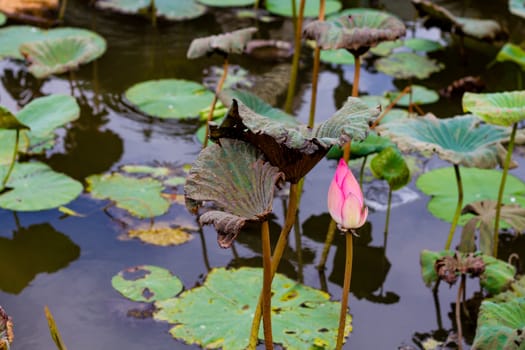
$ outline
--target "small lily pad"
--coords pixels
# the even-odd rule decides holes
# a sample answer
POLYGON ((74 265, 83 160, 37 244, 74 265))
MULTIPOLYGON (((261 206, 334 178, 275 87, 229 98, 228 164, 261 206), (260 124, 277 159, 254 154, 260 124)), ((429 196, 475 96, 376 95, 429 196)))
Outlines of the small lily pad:
POLYGON ((355 64, 355 59, 353 55, 349 51, 345 49, 334 49, 330 50, 320 50, 320 60, 325 63, 345 65, 351 65, 355 64))
POLYGON ((100 175, 93 175, 87 178, 88 190, 94 198, 101 199, 108 199, 115 202, 116 206, 126 210, 131 214, 140 218, 150 218, 164 214, 169 209, 169 202, 163 198, 161 194, 163 187, 159 181, 151 178, 144 178, 140 179, 127 177, 117 173, 112 174, 100 175))
POLYGON ((140 83, 134 85, 125 92, 126 98, 142 112, 155 117, 164 118, 172 118, 179 119, 190 118, 199 116, 200 111, 210 105, 213 99, 214 94, 202 85, 192 81, 173 79, 166 79, 162 80, 153 80, 140 83))
MULTIPOLYGON (((275 0, 266 0, 265 2, 266 8, 269 12, 277 15, 289 17, 293 17, 293 12, 292 5, 291 1, 275 0)), ((315 0, 305 0, 304 17, 317 17, 319 13, 320 6, 319 1, 315 0)), ((339 0, 326 0, 325 5, 325 14, 328 15, 335 13, 340 10, 342 6, 339 0)), ((295 7, 298 14, 299 9, 300 0, 292 0, 295 1, 295 7)))
POLYGON ((199 0, 197 1, 205 5, 215 7, 237 7, 253 5, 256 1, 257 0, 199 0))
POLYGON ((373 55, 380 56, 382 57, 390 55, 394 49, 398 48, 403 46, 403 41, 401 40, 396 40, 394 41, 387 41, 379 43, 376 47, 371 48, 370 51, 373 55))
MULTIPOLYGON (((5 187, 12 188, 12 189, 0 195, 0 207, 15 211, 34 211, 50 209, 59 207, 68 203, 75 199, 83 190, 81 183, 63 174, 55 172, 44 163, 36 162, 28 163, 15 163, 12 173, 5 187)), ((7 170, 7 166, 0 166, 0 178, 4 177, 7 170)))
POLYGON ((187 242, 194 237, 184 229, 179 227, 178 228, 168 227, 159 227, 158 225, 154 227, 149 227, 142 229, 141 228, 129 230, 127 235, 131 238, 137 238, 146 243, 161 246, 170 246, 179 245, 187 242))
MULTIPOLYGON (((193 0, 179 0, 175 1, 171 0, 155 0, 154 4, 155 4, 156 15, 161 18, 168 20, 178 21, 191 19, 199 17, 204 14, 206 10, 205 6, 201 5, 193 0)), ((144 14, 150 12, 152 1, 150 0, 99 0, 94 4, 101 9, 107 9, 126 14, 144 14)))
MULTIPOLYGON (((420 105, 429 104, 437 102, 439 99, 439 95, 436 91, 429 89, 424 86, 418 85, 411 85, 412 93, 412 103, 420 105)), ((408 107, 410 102, 410 97, 407 92, 396 104, 396 105, 408 107)), ((399 94, 399 92, 388 92, 387 95, 393 101, 399 94)))
POLYGON ((149 265, 141 265, 123 270, 113 277, 111 282, 114 289, 127 298, 134 301, 145 302, 151 302, 165 300, 175 296, 181 292, 183 288, 182 282, 177 277, 172 275, 170 271, 160 267, 149 265))
POLYGON ((406 39, 404 42, 404 46, 409 48, 415 51, 426 52, 431 52, 443 49, 443 46, 438 42, 433 40, 421 38, 409 38, 411 39, 406 39))
POLYGON ((511 126, 515 123, 520 121, 525 120, 525 91, 513 91, 509 92, 489 93, 464 93, 462 102, 464 111, 469 111, 477 115, 488 123, 505 126, 511 126))
MULTIPOLYGON (((249 339, 250 327, 262 283, 262 270, 255 268, 226 269, 220 268, 211 270, 203 285, 184 292, 178 297, 155 302, 156 309, 154 319, 175 325, 170 330, 172 336, 189 344, 195 344, 207 349, 241 350, 246 348, 249 339)), ((340 304, 329 300, 328 294, 300 284, 280 274, 276 274, 272 286, 272 318, 273 340, 287 349, 314 349, 316 344, 321 344, 323 349, 334 349, 338 325, 340 304)), ((347 315, 345 327, 345 337, 351 330, 351 317, 347 315)), ((259 337, 262 338, 262 326, 259 337)))
POLYGON ((398 190, 406 185, 410 180, 410 172, 406 162, 400 152, 395 148, 390 146, 384 149, 372 159, 370 166, 372 173, 376 178, 386 180, 392 191, 398 190))
POLYGON ((496 61, 501 62, 508 61, 513 62, 520 66, 521 70, 525 70, 525 52, 520 46, 510 43, 506 43, 499 51, 496 57, 496 61))
POLYGON ((428 78, 431 74, 438 72, 444 68, 444 65, 436 61, 423 56, 408 52, 399 52, 380 59, 375 62, 375 66, 378 71, 380 71, 397 79, 412 79, 410 78, 424 79, 428 78))

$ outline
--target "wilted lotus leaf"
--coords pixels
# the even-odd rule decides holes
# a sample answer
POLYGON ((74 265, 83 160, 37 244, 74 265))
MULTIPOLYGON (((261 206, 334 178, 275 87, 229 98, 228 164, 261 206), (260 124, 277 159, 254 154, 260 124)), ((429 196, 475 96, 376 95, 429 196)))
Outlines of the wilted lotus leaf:
POLYGON ((497 22, 492 20, 488 20, 468 18, 458 17, 454 15, 449 11, 443 7, 438 5, 430 0, 412 0, 413 5, 415 6, 420 16, 426 18, 425 26, 436 26, 442 29, 459 35, 466 36, 481 40, 490 41, 498 40, 506 38, 507 34, 497 22))
MULTIPOLYGON (((254 268, 226 269, 221 268, 210 271, 203 285, 184 292, 178 297, 156 302, 156 309, 154 319, 168 322, 174 325, 170 331, 172 336, 189 344, 194 344, 207 349, 244 350, 248 344, 250 333, 250 328, 262 281, 262 270, 254 268)), ((280 274, 276 274, 272 284, 272 326, 274 342, 281 344, 284 349, 335 349, 340 303, 330 301, 328 294, 298 283, 280 274)), ((345 337, 351 332, 351 316, 347 315, 345 327, 345 337)), ((263 338, 262 326, 259 337, 263 338)))
POLYGON ((11 317, 7 315, 7 314, 0 305, 0 349, 4 350, 9 350, 10 346, 14 339, 13 324, 11 317))
POLYGON ((205 212, 200 218, 201 224, 213 224, 218 233, 218 242, 220 246, 226 248, 230 246, 246 222, 257 222, 266 220, 272 209, 274 187, 284 177, 279 169, 262 160, 260 152, 250 144, 238 140, 226 139, 220 139, 218 144, 214 144, 202 150, 190 171, 184 188, 187 206, 192 211, 196 211, 203 201, 211 201, 218 209, 205 212))
POLYGON ((406 162, 400 152, 395 148, 390 146, 384 149, 373 158, 370 165, 371 171, 376 178, 386 180, 392 191, 397 190, 405 186, 410 180, 410 172, 406 162))
POLYGON ((413 50, 423 52, 431 52, 439 50, 443 48, 443 46, 438 42, 433 40, 422 38, 411 38, 404 41, 404 46, 413 50))
POLYGON ((173 297, 182 291, 183 287, 182 283, 177 277, 172 275, 170 271, 160 267, 148 265, 141 265, 134 267, 128 268, 120 272, 112 278, 111 282, 114 289, 130 300, 142 302, 151 302, 163 300, 173 297))
MULTIPOLYGON (((473 214, 474 216, 465 225, 462 232, 461 241, 465 249, 471 249, 474 244, 476 228, 479 226, 479 250, 485 254, 491 255, 493 251, 493 238, 494 224, 497 202, 492 200, 485 200, 468 204, 462 211, 462 214, 473 214)), ((500 217, 507 225, 518 233, 525 232, 525 208, 515 204, 503 204, 501 208, 500 217)))
POLYGON ((94 198, 101 199, 108 199, 114 202, 117 207, 127 210, 130 214, 140 218, 150 218, 164 214, 168 210, 170 203, 162 197, 161 193, 163 189, 163 185, 157 180, 150 178, 145 178, 139 179, 124 176, 118 173, 113 174, 97 175, 89 176, 86 180, 88 184, 88 190, 94 198))
POLYGON ((252 36, 258 29, 254 27, 251 27, 242 29, 223 34, 194 39, 191 43, 187 53, 187 58, 192 59, 201 57, 205 55, 210 55, 214 53, 217 53, 223 56, 227 56, 231 54, 242 54, 248 41, 250 41, 252 36))
POLYGON ((486 300, 482 302, 478 317, 476 333, 473 343, 472 349, 483 350, 501 349, 508 350, 523 350, 525 342, 525 297, 521 297, 506 302, 498 303, 486 300))
POLYGON ((509 133, 507 129, 482 123, 476 116, 470 115, 458 116, 447 119, 439 119, 430 113, 423 117, 412 119, 407 119, 399 122, 382 124, 381 131, 398 145, 400 149, 405 151, 434 152, 441 158, 454 164, 470 167, 487 168, 494 168, 498 163, 498 153, 496 144, 508 138, 509 133))
POLYGON ((252 5, 254 4, 256 0, 199 0, 197 1, 208 6, 223 7, 236 7, 252 5))
POLYGON ((427 287, 438 280, 438 276, 435 267, 435 262, 445 257, 454 257, 454 252, 449 250, 445 250, 440 252, 436 252, 424 249, 420 254, 420 263, 422 275, 423 280, 427 287))
MULTIPOLYGON (((154 4, 156 12, 156 16, 164 19, 177 21, 196 18, 204 14, 206 9, 204 6, 199 4, 193 0, 154 0, 154 4)), ((101 9, 107 9, 126 14, 138 14, 150 12, 153 2, 152 0, 99 0, 94 4, 101 9)))
POLYGON ((445 256, 435 261, 435 268, 438 278, 446 282, 451 285, 455 283, 460 275, 467 274, 471 277, 478 277, 484 272, 485 268, 484 262, 479 256, 475 256, 471 253, 467 254, 461 254, 456 252, 455 256, 445 256))
POLYGON ((516 270, 514 266, 496 258, 488 255, 481 255, 482 258, 485 265, 485 272, 480 277, 480 283, 483 288, 493 295, 508 289, 509 285, 515 280, 516 270))
POLYGON ((462 102, 464 111, 469 111, 477 115, 488 123, 505 126, 511 126, 515 123, 525 119, 525 91, 510 91, 512 92, 488 93, 464 93, 462 102))
MULTIPOLYGON (((266 9, 271 13, 276 14, 282 16, 293 17, 293 5, 292 1, 274 0, 265 0, 266 9)), ((317 17, 319 13, 320 7, 320 2, 317 0, 305 0, 304 17, 317 17)), ((342 6, 339 0, 325 0, 325 14, 329 15, 334 13, 340 10, 342 6)), ((295 1, 295 8, 299 10, 300 0, 292 0, 295 1)))
MULTIPOLYGON (((420 105, 427 104, 436 103, 439 99, 439 94, 433 90, 429 89, 424 86, 412 84, 411 86, 412 92, 412 103, 420 105)), ((409 106, 410 102, 410 98, 409 94, 406 94, 400 98, 396 104, 400 106, 409 106)), ((388 92, 386 95, 393 101, 399 94, 399 92, 388 92)))
POLYGON ((271 61, 276 61, 285 60, 292 56, 294 50, 293 46, 290 42, 286 41, 278 40, 269 40, 255 39, 248 42, 246 46, 245 53, 255 58, 260 60, 271 61))
POLYGON ((499 51, 496 57, 496 61, 501 62, 508 61, 513 62, 520 66, 521 70, 525 70, 525 52, 520 46, 510 43, 506 43, 499 51))
POLYGON ((160 227, 157 225, 153 227, 141 228, 133 229, 128 231, 128 236, 131 238, 137 238, 146 243, 161 246, 168 246, 179 245, 187 242, 192 239, 192 235, 187 232, 184 228, 178 227, 177 228, 171 227, 160 227))
POLYGON ((375 68, 380 71, 397 79, 412 79, 410 78, 424 79, 428 78, 431 74, 438 72, 444 68, 443 64, 437 62, 424 56, 409 52, 399 52, 375 61, 375 68))
POLYGON ((525 3, 521 0, 509 0, 508 3, 510 12, 515 15, 518 16, 525 18, 525 3))
POLYGON ((57 38, 26 43, 22 44, 19 49, 22 54, 30 64, 29 70, 36 78, 44 78, 52 74, 63 73, 78 68, 79 64, 84 64, 92 61, 99 57, 105 52, 106 48, 105 42, 97 41, 90 37, 84 36, 69 36, 62 38, 57 38))
MULTIPOLYGON (((17 211, 35 211, 55 208, 66 204, 75 199, 83 190, 82 184, 64 174, 55 172, 46 164, 38 162, 33 162, 29 163, 15 163, 12 173, 5 187, 12 188, 12 189, 0 195, 0 207, 6 209, 17 211)), ((7 171, 7 166, 0 166, 0 178, 4 178, 7 171)))
POLYGON ((510 284, 508 289, 504 292, 499 293, 493 297, 488 300, 498 303, 505 302, 513 300, 517 298, 521 298, 525 297, 525 276, 521 275, 514 281, 510 284))
MULTIPOLYGON (((429 211, 435 216, 451 223, 458 197, 457 187, 450 185, 454 178, 454 171, 452 167, 447 167, 434 170, 422 174, 418 179, 416 183, 417 187, 426 194, 433 197, 428 204, 429 211)), ((494 170, 471 168, 461 168, 461 175, 463 186, 464 197, 463 199, 464 203, 470 203, 482 200, 496 200, 498 196, 498 187, 493 185, 501 182, 501 171, 494 170)), ((509 173, 507 180, 503 197, 503 202, 509 204, 519 204, 525 208, 525 183, 509 173)), ((465 214, 460 217, 459 224, 464 225, 471 218, 471 214, 465 214)))
POLYGON ((262 151, 269 162, 285 174, 285 180, 295 184, 314 167, 317 162, 325 156, 332 145, 342 145, 351 139, 358 141, 365 138, 368 128, 368 123, 375 114, 359 98, 349 98, 343 107, 339 110, 328 120, 309 129, 306 125, 292 126, 257 114, 242 103, 234 100, 225 119, 219 127, 212 125, 210 134, 213 140, 224 137, 244 140, 254 145, 262 151))
POLYGON ((341 17, 333 21, 315 21, 305 26, 303 32, 303 36, 308 39, 312 39, 316 40, 318 46, 322 49, 338 49, 342 48, 346 49, 356 56, 360 56, 381 42, 395 40, 405 34, 405 27, 402 21, 394 16, 381 11, 365 9, 354 9, 343 12, 341 17))

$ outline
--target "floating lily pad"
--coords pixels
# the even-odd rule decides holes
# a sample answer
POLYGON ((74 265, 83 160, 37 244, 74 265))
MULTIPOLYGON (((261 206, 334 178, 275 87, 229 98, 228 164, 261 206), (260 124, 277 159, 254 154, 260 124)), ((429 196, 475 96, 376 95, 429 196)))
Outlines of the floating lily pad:
POLYGON ((331 50, 320 50, 320 60, 325 63, 335 64, 348 65, 352 65, 355 63, 355 59, 353 55, 349 51, 345 49, 335 49, 331 50))
POLYGON ((421 38, 411 38, 404 41, 404 46, 416 51, 425 52, 431 52, 439 50, 443 48, 443 46, 438 42, 433 40, 421 38))
POLYGON ((211 201, 219 210, 206 211, 200 218, 201 224, 213 224, 218 232, 218 244, 223 247, 229 247, 244 225, 248 222, 257 222, 266 220, 272 209, 274 186, 284 177, 279 169, 260 159, 260 154, 256 148, 249 144, 241 141, 230 139, 220 139, 220 145, 214 144, 202 150, 189 173, 184 190, 187 204, 191 211, 196 211, 203 201, 211 201))
POLYGON ((125 94, 126 98, 142 112, 155 117, 180 119, 197 117, 200 111, 210 105, 213 99, 213 93, 200 84, 191 81, 174 79, 165 79, 163 80, 153 80, 139 83, 126 90, 125 94))
MULTIPOLYGON (((412 93, 412 103, 420 105, 429 104, 437 102, 439 99, 439 95, 436 91, 432 90, 420 85, 411 85, 412 93)), ((405 94, 396 104, 396 105, 408 107, 411 99, 410 98, 409 94, 405 94)), ((387 95, 393 101, 399 94, 399 92, 388 92, 387 95)))
POLYGON ((22 44, 19 49, 23 56, 30 62, 29 70, 36 78, 44 78, 50 75, 62 73, 76 69, 80 64, 84 64, 92 61, 98 58, 105 52, 106 46, 104 42, 94 40, 90 37, 84 36, 68 36, 68 37, 37 41, 22 44))
MULTIPOLYGON (((450 185, 455 177, 453 168, 450 167, 433 170, 421 175, 416 182, 417 187, 426 194, 433 197, 428 204, 429 211, 435 216, 446 221, 451 222, 454 215, 454 211, 457 203, 457 187, 450 185)), ((482 200, 497 200, 498 192, 498 186, 493 186, 501 182, 501 172, 495 170, 491 170, 471 168, 461 168, 461 175, 463 186, 464 196, 463 203, 470 203, 482 200)), ((519 204, 525 208, 525 183, 513 176, 509 174, 507 180, 503 197, 503 203, 510 204, 519 204)), ((461 216, 459 221, 460 225, 464 225, 472 216, 469 213, 461 216)))
POLYGON ((123 270, 113 277, 111 282, 114 289, 115 289, 125 297, 134 301, 145 302, 151 302, 164 300, 173 297, 181 292, 183 288, 182 282, 177 277, 172 275, 170 271, 156 266, 148 265, 141 265, 123 270))
POLYGON ((36 27, 26 26, 20 26, 10 26, 0 29, 0 58, 7 58, 24 59, 24 58, 19 49, 22 44, 71 37, 81 37, 86 39, 92 41, 94 45, 105 50, 106 44, 105 40, 99 35, 94 32, 84 29, 66 27, 46 30, 42 30, 36 27))
POLYGON ((520 46, 510 43, 506 43, 499 51, 496 57, 496 61, 501 62, 508 61, 513 62, 520 66, 521 70, 525 70, 525 52, 520 46))
POLYGON ((508 3, 510 12, 515 15, 518 16, 525 18, 525 4, 523 1, 519 0, 509 0, 508 3))
POLYGON ((187 242, 192 239, 192 235, 187 232, 184 228, 164 227, 155 226, 151 227, 133 229, 128 231, 128 236, 131 238, 137 238, 146 243, 161 246, 168 246, 179 245, 187 242))
POLYGON ((387 181, 392 191, 398 190, 406 185, 410 180, 410 172, 406 162, 400 152, 395 148, 390 146, 384 149, 373 158, 370 165, 370 169, 375 177, 387 181))
POLYGON ((370 132, 366 138, 362 141, 358 142, 352 142, 351 147, 351 155, 355 158, 367 156, 373 154, 380 152, 389 147, 394 146, 394 145, 388 138, 379 136, 376 132, 370 132))
POLYGON ((164 185, 175 187, 184 184, 187 173, 182 167, 176 167, 169 165, 158 165, 154 166, 142 165, 123 165, 120 169, 124 172, 130 174, 139 175, 137 176, 145 175, 153 177, 161 181, 164 185))
POLYGON ((24 130, 30 129, 29 127, 17 119, 17 117, 11 113, 8 109, 2 106, 0 106, 0 129, 11 130, 24 130))
POLYGON ((466 92, 463 96, 462 104, 465 111, 469 111, 477 115, 488 123, 505 126, 511 126, 515 123, 525 119, 525 91, 513 91, 511 92, 489 93, 470 93, 466 92))
POLYGON ((424 79, 428 78, 431 74, 438 72, 444 68, 444 65, 436 61, 423 56, 408 52, 399 52, 380 59, 375 62, 375 66, 378 71, 380 71, 397 79, 412 79, 410 78, 424 79))
MULTIPOLYGON (((265 2, 266 8, 269 12, 277 15, 289 17, 293 17, 293 10, 291 1, 273 0, 266 0, 265 2)), ((317 17, 319 13, 320 6, 319 1, 315 0, 305 0, 304 17, 317 17)), ((328 15, 335 13, 340 10, 342 6, 339 0, 326 0, 325 5, 325 14, 328 15)), ((300 0, 294 0, 297 14, 299 10, 300 0)))
POLYGON ((163 187, 159 181, 149 178, 144 178, 140 179, 128 177, 115 173, 116 174, 97 175, 93 175, 87 178, 88 190, 94 198, 101 199, 108 199, 114 202, 117 207, 127 210, 132 215, 142 218, 148 218, 158 216, 163 214, 169 209, 169 202, 162 197, 161 194, 163 187))
POLYGON ((306 25, 303 31, 303 36, 308 39, 312 39, 316 40, 318 46, 322 49, 338 49, 343 48, 348 50, 354 55, 359 56, 363 54, 373 47, 384 41, 390 41, 395 40, 404 35, 406 30, 403 22, 396 17, 385 12, 371 9, 350 9, 342 12, 339 18, 326 21, 315 21, 306 25))
POLYGON ((381 57, 388 56, 395 49, 403 46, 403 41, 401 40, 396 40, 394 41, 387 41, 379 43, 376 47, 371 48, 370 51, 373 54, 377 56, 383 56, 381 57))
MULTIPOLYGON (((189 344, 195 344, 208 349, 243 350, 248 344, 250 329, 262 282, 262 270, 255 268, 244 268, 233 270, 221 268, 210 271, 204 285, 185 292, 178 297, 156 302, 155 305, 158 310, 154 313, 154 319, 174 324, 170 331, 172 336, 189 344)), ((338 325, 340 303, 329 301, 328 294, 300 284, 277 273, 272 283, 272 318, 273 340, 287 349, 312 349, 317 348, 334 349, 338 325)), ((351 331, 351 317, 347 315, 345 327, 345 336, 351 331)), ((262 339, 262 326, 260 335, 262 339)))
MULTIPOLYGON (((32 162, 30 163, 16 163, 6 186, 13 189, 0 195, 0 207, 15 211, 35 211, 55 208, 66 204, 75 199, 83 190, 81 183, 63 174, 55 172, 45 164, 38 162, 32 162)), ((0 166, 0 178, 4 178, 8 166, 0 166)))
POLYGON ((409 114, 407 110, 396 108, 392 108, 381 120, 379 124, 382 125, 388 123, 396 122, 400 122, 408 118, 409 114))
POLYGON ((202 38, 193 39, 187 52, 187 58, 190 59, 198 58, 206 55, 208 56, 215 53, 225 56, 232 54, 242 54, 246 46, 247 42, 251 40, 252 36, 258 29, 254 27, 250 27, 218 35, 214 35, 202 38))
POLYGON ((486 350, 498 349, 513 350, 523 350, 525 342, 525 298, 521 297, 507 302, 499 303, 495 303, 491 301, 483 301, 480 308, 480 312, 478 318, 476 334, 473 344, 473 349, 486 350))
POLYGON ((254 4, 256 0, 199 0, 197 1, 205 5, 215 7, 237 7, 253 5, 254 4))
MULTIPOLYGON (((206 8, 193 0, 179 0, 175 1, 171 0, 155 0, 156 16, 168 20, 180 21, 199 17, 205 13, 206 8)), ((143 14, 151 11, 151 0, 99 0, 94 4, 101 9, 107 9, 126 14, 143 14)))
POLYGON ((407 151, 432 152, 437 153, 440 158, 455 164, 469 167, 490 168, 495 167, 498 163, 498 154, 497 143, 507 139, 510 133, 507 129, 487 124, 482 124, 480 119, 472 115, 457 116, 447 119, 439 119, 428 113, 423 117, 409 119, 396 123, 383 124, 381 128, 383 134, 391 138, 401 150, 407 151))

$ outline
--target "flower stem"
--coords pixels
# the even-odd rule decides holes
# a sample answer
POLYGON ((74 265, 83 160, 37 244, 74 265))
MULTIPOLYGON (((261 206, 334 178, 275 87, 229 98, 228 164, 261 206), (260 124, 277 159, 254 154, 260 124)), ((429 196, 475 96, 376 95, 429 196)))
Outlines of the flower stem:
POLYGON ((262 224, 261 230, 263 262, 263 276, 262 299, 262 312, 264 331, 264 337, 265 349, 269 350, 273 350, 273 341, 271 325, 271 294, 272 274, 271 251, 269 229, 268 221, 265 220, 262 224))
POLYGON ((6 185, 13 170, 14 166, 16 162, 16 158, 18 153, 19 138, 20 134, 19 136, 20 131, 17 129, 16 130, 15 143, 11 161, 9 168, 2 182, 2 186, 0 189, 0 191, 4 190, 6 185))
MULTIPOLYGON (((315 119, 316 103, 317 94, 318 80, 320 61, 320 46, 318 45, 315 47, 314 54, 313 71, 311 101, 310 107, 310 111, 308 125, 311 129, 313 127, 315 119)), ((319 21, 324 21, 325 13, 325 0, 320 0, 319 21)))
POLYGON ((346 238, 346 248, 345 271, 344 282, 343 287, 340 313, 338 333, 337 337, 336 350, 342 349, 347 312, 348 301, 348 297, 350 292, 350 287, 352 270, 353 250, 353 233, 350 232, 345 234, 346 238))
POLYGON ((204 140, 203 144, 203 148, 206 148, 208 144, 209 136, 209 125, 212 120, 213 115, 215 107, 216 104, 218 99, 218 95, 221 91, 227 76, 228 72, 228 59, 229 58, 225 57, 223 65, 223 73, 219 82, 216 88, 214 97, 209 111, 206 123, 206 131, 204 140))
MULTIPOLYGON (((293 54, 291 73, 284 110, 288 113, 292 113, 293 102, 293 98, 295 93, 296 83, 299 66, 299 62, 301 47, 302 27, 304 12, 305 4, 306 0, 301 0, 300 4, 299 11, 295 24, 294 56, 293 54)), ((293 4, 295 8, 295 0, 292 0, 293 4)))
POLYGON ((463 349, 462 343, 463 343, 462 329, 461 320, 461 297, 463 293, 463 289, 465 288, 465 276, 466 275, 462 274, 461 278, 460 287, 459 285, 457 296, 455 308, 455 315, 458 333, 458 339, 457 341, 458 349, 461 350, 463 349))
POLYGON ((354 73, 354 78, 352 88, 352 97, 358 97, 359 93, 359 89, 360 71, 360 56, 354 55, 355 66, 354 73))
MULTIPOLYGON (((288 207, 284 224, 274 251, 271 261, 271 278, 273 279, 287 244, 288 235, 292 228, 296 219, 296 215, 298 204, 298 184, 290 184, 290 190, 288 207)), ((256 348, 258 338, 260 322, 262 314, 262 292, 255 310, 251 328, 249 343, 247 349, 251 350, 256 348)))
POLYGON ((501 210, 502 203, 504 190, 507 176, 512 156, 514 145, 515 137, 517 129, 517 123, 514 123, 511 134, 508 146, 507 154, 505 160, 503 171, 498 194, 498 198, 496 208, 496 212, 494 226, 493 256, 497 258, 498 247, 499 235, 499 226, 501 210))
POLYGON ((456 164, 454 164, 454 167, 457 185, 458 191, 458 200, 450 231, 448 237, 445 248, 445 249, 449 251, 452 241, 461 212, 463 199, 463 191, 461 179, 459 166, 456 164))

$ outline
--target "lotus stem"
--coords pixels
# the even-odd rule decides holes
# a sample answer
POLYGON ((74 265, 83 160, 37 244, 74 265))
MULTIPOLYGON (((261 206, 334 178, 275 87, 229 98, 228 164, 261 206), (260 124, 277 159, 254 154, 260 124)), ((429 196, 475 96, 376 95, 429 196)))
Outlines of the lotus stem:
POLYGON ((64 17, 67 5, 67 0, 62 0, 60 6, 58 17, 58 21, 61 22, 62 22, 64 17))
MULTIPOLYGON (((293 98, 295 93, 297 76, 298 72, 301 47, 302 27, 304 12, 305 4, 306 0, 301 0, 298 15, 295 22, 295 32, 294 49, 294 53, 292 61, 292 66, 290 80, 288 87, 287 95, 284 108, 287 113, 292 113, 293 103, 293 98)), ((295 8, 295 1, 291 0, 293 4, 293 8, 295 8)))
POLYGON ((452 222, 445 248, 445 249, 449 251, 452 241, 461 212, 463 199, 463 191, 460 173, 459 165, 455 164, 454 163, 454 167, 457 185, 458 191, 458 200, 454 216, 452 222))
POLYGON ((16 130, 15 143, 12 156, 11 162, 7 172, 2 182, 2 187, 0 190, 1 191, 5 190, 6 185, 8 181, 13 170, 14 166, 16 162, 16 158, 18 153, 19 140, 20 132, 17 128, 16 130))
POLYGON ((327 236, 324 245, 320 261, 316 268, 319 270, 324 270, 326 265, 326 262, 331 245, 335 236, 336 229, 337 227, 335 221, 331 218, 327 233, 327 236))
POLYGON ((409 86, 410 86, 409 97, 409 104, 408 111, 409 115, 411 115, 413 111, 412 100, 413 102, 413 94, 411 86, 412 86, 412 83, 410 83, 409 86))
POLYGON ((411 91, 411 86, 407 86, 404 90, 402 90, 398 96, 382 111, 380 115, 373 123, 370 128, 373 129, 378 125, 383 118, 397 103, 402 97, 411 91))
POLYGON ((294 225, 295 248, 296 250, 297 259, 298 267, 298 272, 297 281, 300 283, 304 283, 303 270, 302 247, 302 242, 301 238, 300 227, 297 215, 297 211, 296 213, 296 217, 294 225))
MULTIPOLYGON (((282 229, 277 243, 271 260, 272 263, 271 268, 271 275, 272 279, 276 272, 285 249, 287 245, 287 241, 288 235, 294 225, 298 204, 298 184, 294 184, 290 184, 290 189, 288 207, 286 214, 285 222, 282 229)), ((262 314, 262 292, 255 310, 251 328, 249 343, 247 349, 254 350, 256 347, 258 338, 260 322, 262 314)))
POLYGON ((507 176, 512 156, 514 145, 515 137, 517 129, 517 123, 514 123, 513 126, 509 142, 501 180, 498 194, 498 198, 496 208, 496 212, 494 226, 493 256, 497 258, 498 249, 499 233, 499 226, 501 210, 502 203, 504 190, 507 176))
POLYGON ((268 221, 265 220, 262 224, 261 230, 262 242, 263 266, 262 308, 262 312, 264 333, 265 350, 273 350, 273 341, 271 325, 271 295, 272 273, 271 252, 269 228, 268 221))
POLYGON ((207 118, 206 125, 206 131, 204 140, 203 145, 203 149, 207 147, 208 143, 210 130, 209 129, 209 125, 212 120, 213 115, 216 104, 218 99, 218 95, 221 91, 228 74, 228 59, 229 58, 225 57, 223 65, 223 73, 220 79, 216 88, 214 98, 213 98, 207 118))
POLYGON ((358 97, 359 93, 359 89, 360 71, 360 56, 356 55, 354 55, 355 67, 354 74, 354 78, 352 88, 352 97, 358 97))
POLYGON ((199 222, 199 232, 201 239, 201 243, 203 258, 204 264, 208 272, 209 270, 210 272, 211 268, 209 261, 207 250, 206 243, 202 227, 202 226, 199 222))
POLYGON ((352 272, 353 248, 353 232, 345 233, 346 239, 346 248, 345 271, 344 282, 343 287, 340 313, 338 333, 337 337, 336 350, 342 349, 343 341, 344 337, 348 302, 348 298, 350 291, 351 276, 352 272))
POLYGON ((392 192, 392 188, 393 187, 389 186, 388 198, 387 203, 387 207, 385 225, 384 233, 385 239, 384 237, 385 245, 385 250, 386 248, 386 244, 389 226, 390 215, 391 209, 392 192))
POLYGON ((359 180, 359 185, 362 187, 363 180, 364 176, 364 172, 367 160, 368 155, 367 155, 363 157, 363 161, 360 169, 359 180))
POLYGON ((156 11, 157 13, 155 2, 155 0, 151 0, 151 19, 152 25, 155 29, 157 26, 157 18, 156 11))
POLYGON ((461 316, 461 297, 463 293, 463 289, 465 288, 465 276, 466 275, 462 274, 461 278, 460 287, 459 285, 457 296, 455 308, 455 315, 458 333, 458 340, 457 344, 459 350, 463 350, 463 343, 462 345, 463 339, 462 333, 461 316))
MULTIPOLYGON (((316 103, 317 94, 318 80, 320 61, 320 48, 317 44, 314 51, 313 73, 312 84, 312 89, 310 109, 309 120, 308 125, 311 129, 313 127, 315 119, 316 103)), ((325 0, 320 0, 319 21, 324 21, 325 15, 325 0)))

